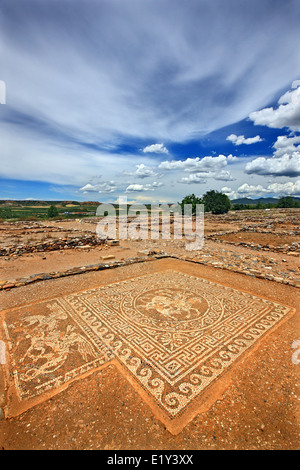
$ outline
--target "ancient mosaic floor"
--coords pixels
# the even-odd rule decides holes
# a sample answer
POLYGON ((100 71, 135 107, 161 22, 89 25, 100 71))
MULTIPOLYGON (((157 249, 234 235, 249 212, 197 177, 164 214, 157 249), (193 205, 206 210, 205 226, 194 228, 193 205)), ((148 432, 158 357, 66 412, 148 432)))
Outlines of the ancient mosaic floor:
POLYGON ((181 272, 169 269, 163 272, 156 272, 105 286, 57 298, 29 306, 7 311, 2 319, 2 335, 8 346, 7 378, 10 384, 10 394, 6 412, 8 416, 16 415, 45 398, 60 391, 73 381, 111 363, 115 364, 170 431, 176 434, 201 408, 201 403, 211 390, 221 390, 221 382, 236 360, 254 345, 291 310, 289 307, 181 272))

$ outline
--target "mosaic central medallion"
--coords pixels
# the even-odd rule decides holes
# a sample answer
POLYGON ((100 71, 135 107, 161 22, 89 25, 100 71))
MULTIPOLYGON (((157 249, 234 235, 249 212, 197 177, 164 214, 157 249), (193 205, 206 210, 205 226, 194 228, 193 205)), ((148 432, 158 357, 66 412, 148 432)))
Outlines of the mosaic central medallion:
POLYGON ((192 322, 199 319, 201 317, 208 311, 208 303, 204 298, 192 293, 182 290, 167 288, 163 289, 151 290, 138 296, 135 302, 135 309, 144 317, 145 321, 152 321, 159 328, 168 327, 171 323, 174 328, 182 326, 182 323, 192 322))
POLYGON ((125 294, 121 306, 123 313, 127 316, 130 321, 142 326, 159 330, 180 331, 197 330, 209 327, 220 319, 224 311, 222 302, 210 292, 205 292, 199 293, 199 285, 198 288, 198 293, 195 285, 188 288, 178 288, 176 280, 173 286, 168 277, 161 280, 161 287, 153 288, 149 286, 146 287, 142 285, 136 286, 136 291, 141 291, 134 297, 129 293, 125 294))

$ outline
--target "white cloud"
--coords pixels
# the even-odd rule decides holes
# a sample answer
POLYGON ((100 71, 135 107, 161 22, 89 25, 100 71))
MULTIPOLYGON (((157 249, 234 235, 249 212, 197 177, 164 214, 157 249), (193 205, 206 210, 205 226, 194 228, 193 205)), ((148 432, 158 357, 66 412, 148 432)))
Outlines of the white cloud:
POLYGON ((245 172, 249 174, 296 177, 296 176, 300 175, 300 136, 286 136, 278 136, 273 146, 275 150, 271 158, 261 157, 256 158, 250 162, 247 163, 245 167, 245 172))
POLYGON ((294 20, 300 12, 297 2, 289 3, 289 7, 276 5, 280 12, 270 15, 269 7, 263 8, 260 1, 251 1, 245 14, 244 5, 237 3, 232 10, 225 2, 209 3, 190 0, 188 9, 183 2, 171 0, 160 2, 117 1, 116 9, 108 1, 92 2, 72 1, 73 8, 58 9, 58 5, 46 0, 28 8, 26 16, 22 15, 22 0, 6 3, 1 11, 3 44, 2 63, 7 85, 7 104, 20 113, 25 113, 54 130, 59 129, 69 137, 94 144, 99 142, 102 146, 131 137, 169 141, 181 141, 207 133, 243 119, 253 110, 264 106, 294 75, 299 63, 300 49, 294 46, 300 39, 299 27, 294 20), (251 28, 251 35, 242 34, 251 28))
POLYGON ((268 186, 268 191, 275 194, 282 195, 289 195, 300 196, 300 180, 298 180, 293 183, 294 182, 278 183, 273 183, 268 186))
POLYGON ((225 181, 231 181, 235 180, 235 179, 228 170, 222 170, 219 172, 217 172, 213 174, 213 178, 216 180, 225 181))
POLYGON ((101 194, 104 193, 108 193, 115 192, 117 188, 117 187, 114 181, 111 181, 102 183, 95 184, 91 184, 89 183, 79 189, 85 194, 91 192, 96 192, 101 194))
POLYGON ((151 186, 154 188, 157 188, 163 186, 164 186, 164 184, 160 182, 156 182, 156 181, 152 183, 151 182, 151 186))
POLYGON ((126 193, 134 192, 147 191, 151 190, 151 188, 145 186, 140 184, 130 184, 126 189, 126 193))
POLYGON ((238 135, 232 134, 225 139, 230 141, 235 145, 240 145, 244 144, 248 145, 253 144, 259 142, 263 140, 259 135, 254 136, 256 137, 245 138, 244 135, 236 136, 238 135))
POLYGON ((254 196, 259 196, 263 194, 268 191, 261 185, 250 185, 247 183, 243 183, 237 190, 237 191, 240 195, 245 196, 249 195, 254 196))
POLYGON ((281 129, 286 127, 293 131, 297 131, 300 132, 300 85, 298 87, 285 93, 278 101, 279 107, 275 109, 271 107, 262 109, 249 114, 249 118, 253 121, 255 125, 263 125, 272 128, 279 128, 281 129))
POLYGON ((1 159, 0 174, 2 178, 21 180, 39 181, 65 185, 75 185, 82 186, 100 173, 105 175, 108 180, 113 180, 116 176, 116 170, 121 172, 132 166, 132 157, 83 147, 77 143, 72 141, 63 142, 38 133, 34 130, 16 124, 12 125, 1 122, 0 129, 1 155, 6 155, 1 159))
POLYGON ((187 172, 197 172, 202 171, 206 172, 219 170, 223 168, 230 162, 237 160, 237 157, 230 155, 227 157, 223 155, 220 155, 216 157, 206 156, 202 158, 197 157, 193 158, 188 158, 185 160, 180 160, 164 161, 159 164, 158 169, 171 170, 181 169, 187 172))
POLYGON ((229 156, 228 154, 227 161, 230 162, 237 161, 238 159, 238 157, 236 156, 234 156, 230 154, 229 156))
POLYGON ((132 172, 125 170, 123 173, 128 176, 134 176, 142 179, 155 176, 158 176, 158 173, 152 168, 142 163, 141 164, 137 164, 136 167, 137 168, 135 172, 132 172))
POLYGON ((265 193, 269 192, 261 185, 250 185, 247 183, 243 183, 245 184, 240 185, 237 190, 232 190, 232 189, 228 187, 224 187, 220 190, 223 192, 231 199, 234 199, 242 197, 260 197, 265 195, 265 193))
POLYGON ((143 150, 144 153, 156 153, 160 154, 165 153, 167 154, 168 153, 168 149, 165 147, 163 143, 159 143, 161 144, 153 144, 145 147, 143 150))
POLYGON ((235 193, 231 188, 225 186, 221 188, 221 191, 225 194, 231 197, 232 194, 235 193))
POLYGON ((216 180, 227 181, 231 181, 235 179, 228 170, 221 170, 219 171, 213 171, 192 173, 187 176, 188 177, 183 177, 177 180, 177 182, 185 184, 204 184, 207 182, 207 178, 212 178, 216 180))
POLYGON ((188 176, 178 179, 178 183, 189 184, 205 184, 207 180, 206 181, 205 176, 207 176, 207 174, 200 173, 196 173, 194 174, 189 174, 188 176))
MULTIPOLYGON (((147 177, 158 178, 153 167, 153 160, 169 158, 167 146, 192 140, 245 118, 252 111, 266 105, 293 78, 299 64, 300 50, 295 44, 299 44, 300 32, 296 19, 300 11, 299 2, 290 0, 288 9, 283 2, 276 2, 276 6, 256 0, 247 3, 247 12, 241 2, 236 2, 234 9, 224 1, 209 2, 189 1, 189 9, 182 1, 164 0, 160 2, 129 0, 86 2, 72 0, 72 7, 61 8, 59 3, 48 0, 37 2, 29 1, 24 16, 22 0, 3 2, 1 9, 1 37, 5 48, 1 47, 1 64, 5 74, 1 77, 7 84, 6 105, 2 108, 0 132, 1 152, 0 174, 4 178, 45 182, 82 187, 92 183, 95 173, 104 175, 107 181, 117 181, 116 175, 132 168, 136 179, 123 182, 123 187, 147 177), (125 155, 125 148, 140 148, 139 155, 125 155), (140 166, 142 153, 144 166, 140 166)), ((165 168, 182 170, 188 173, 217 173, 226 179, 225 166, 237 158, 221 156, 165 162, 165 168)), ((99 187, 98 191, 112 190, 108 187, 99 187)), ((234 165, 234 177, 240 168, 234 165)))
POLYGON ((98 192, 98 187, 97 189, 96 185, 92 185, 89 183, 87 184, 81 188, 80 187, 80 191, 93 192, 98 192))
POLYGON ((267 175, 280 176, 284 176, 295 177, 300 175, 300 152, 296 151, 291 153, 291 155, 285 154, 279 157, 275 158, 271 158, 259 157, 250 162, 247 163, 245 167, 245 172, 249 174, 267 175))
POLYGON ((274 183, 270 184, 266 187, 259 185, 250 185, 247 183, 242 184, 235 190, 228 187, 224 187, 220 190, 229 196, 231 200, 241 197, 260 197, 268 195, 274 195, 275 197, 291 195, 292 196, 300 196, 300 180, 299 178, 296 182, 274 183))
POLYGON ((152 168, 148 167, 142 163, 143 164, 136 165, 137 169, 135 173, 136 176, 140 178, 143 178, 152 176, 156 176, 156 174, 154 170, 152 168))
POLYGON ((160 187, 163 186, 163 183, 159 182, 152 182, 154 183, 144 185, 138 184, 131 184, 127 187, 125 192, 128 193, 135 192, 154 191, 155 189, 160 187))
POLYGON ((273 155, 275 158, 280 157, 286 154, 290 155, 294 152, 300 149, 300 136, 291 137, 285 136, 278 136, 276 141, 273 146, 276 149, 273 155), (295 145, 295 144, 299 144, 299 145, 295 145))

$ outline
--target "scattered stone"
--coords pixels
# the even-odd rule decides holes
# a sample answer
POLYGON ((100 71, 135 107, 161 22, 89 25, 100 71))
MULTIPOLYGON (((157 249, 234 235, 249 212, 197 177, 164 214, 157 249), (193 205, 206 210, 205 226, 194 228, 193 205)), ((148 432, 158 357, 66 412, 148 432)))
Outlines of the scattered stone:
POLYGON ((14 283, 11 283, 3 285, 3 289, 9 289, 14 287, 16 285, 14 283))
POLYGON ((107 240, 107 245, 110 246, 118 246, 119 244, 119 240, 107 240))
POLYGON ((20 245, 19 246, 13 245, 6 247, 0 248, 0 256, 10 256, 10 257, 24 254, 25 253, 44 252, 74 248, 91 248, 97 245, 103 245, 105 241, 98 239, 95 233, 91 235, 84 235, 80 237, 78 236, 75 238, 64 238, 60 237, 56 239, 47 240, 43 242, 31 243, 20 245))
POLYGON ((5 404, 5 393, 1 391, 0 394, 0 406, 4 406, 5 404))
MULTIPOLYGON (((123 258, 119 261, 113 261, 116 257, 112 255, 105 255, 100 258, 105 261, 112 261, 108 264, 99 264, 68 269, 64 272, 42 273, 36 274, 27 278, 20 278, 13 281, 9 280, 0 281, 0 290, 4 290, 22 286, 34 282, 82 273, 87 271, 111 268, 118 265, 125 265, 163 257, 171 257, 214 267, 257 277, 263 279, 299 287, 299 279, 295 279, 297 271, 291 269, 288 263, 292 257, 299 257, 300 242, 296 241, 288 244, 286 243, 269 245, 248 242, 249 238, 247 232, 271 234, 279 237, 282 235, 295 236, 294 240, 298 240, 299 230, 299 213, 295 214, 289 217, 280 215, 265 221, 263 217, 254 216, 250 213, 242 219, 245 225, 235 230, 209 231, 205 232, 205 239, 220 243, 219 247, 209 245, 190 256, 183 250, 185 243, 179 240, 172 240, 172 242, 153 241, 142 244, 136 258, 123 258), (243 254, 243 250, 235 249, 229 250, 228 245, 245 247, 257 252, 252 254, 243 254), (279 257, 276 261, 268 256, 274 252, 286 254, 287 259, 279 257), (159 242, 166 252, 150 250, 159 242), (221 236, 234 233, 236 241, 232 242, 221 236), (286 263, 286 272, 281 272, 279 267, 281 263, 286 263), (283 226, 293 230, 279 230, 277 224, 286 224, 283 226), (248 238, 242 238, 245 233, 248 238)), ((76 237, 72 236, 77 229, 68 229, 56 226, 41 227, 39 222, 27 226, 13 222, 13 230, 22 230, 22 235, 31 235, 30 230, 34 229, 33 233, 46 232, 71 232, 68 237, 64 234, 58 238, 53 238, 37 242, 26 243, 22 241, 12 245, 0 248, 0 255, 13 262, 25 253, 32 257, 39 251, 41 259, 47 259, 43 252, 56 250, 65 255, 65 249, 90 249, 97 245, 102 245, 103 252, 111 246, 119 246, 119 240, 99 240, 94 232, 88 231, 83 236, 76 232, 76 237)), ((227 227, 230 222, 235 224, 241 220, 233 212, 218 218, 218 224, 223 224, 227 227)), ((82 223, 97 223, 97 219, 82 219, 82 223)), ((217 218, 207 215, 209 223, 215 223, 217 218)), ((125 250, 130 247, 119 247, 125 250)), ((284 271, 282 264, 280 269, 284 271)))

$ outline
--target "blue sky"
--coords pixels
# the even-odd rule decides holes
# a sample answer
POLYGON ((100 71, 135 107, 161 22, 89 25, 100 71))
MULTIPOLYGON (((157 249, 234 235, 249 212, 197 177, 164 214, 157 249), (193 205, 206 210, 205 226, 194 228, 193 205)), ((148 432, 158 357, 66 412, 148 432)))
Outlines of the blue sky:
POLYGON ((201 195, 211 189, 223 191, 231 198, 291 195, 300 196, 300 4, 298 0, 254 0, 249 1, 230 0, 77 0, 0 0, 0 174, 2 199, 65 199, 115 202, 121 197, 133 202, 177 202, 190 193, 201 195))

